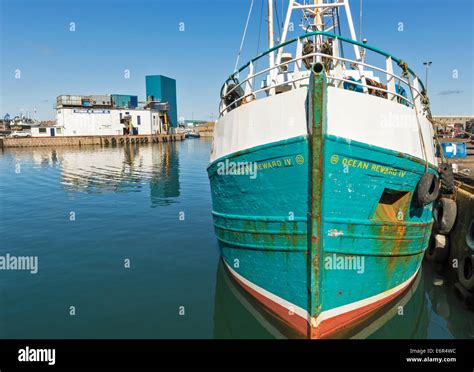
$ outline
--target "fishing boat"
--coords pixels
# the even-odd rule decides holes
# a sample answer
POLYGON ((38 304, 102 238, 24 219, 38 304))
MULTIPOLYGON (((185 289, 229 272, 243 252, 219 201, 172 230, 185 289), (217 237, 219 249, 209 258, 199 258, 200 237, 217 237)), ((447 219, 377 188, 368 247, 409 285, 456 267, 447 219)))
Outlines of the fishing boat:
POLYGON ((193 129, 191 130, 186 130, 185 133, 185 138, 200 138, 200 134, 193 129))
POLYGON ((313 339, 328 338, 341 333, 398 297, 412 284, 419 270, 430 236, 432 221, 432 204, 438 195, 439 183, 429 104, 423 83, 404 60, 357 38, 348 0, 289 1, 278 44, 274 45, 273 14, 275 10, 271 0, 267 2, 268 14, 268 49, 234 71, 221 87, 219 117, 216 121, 208 173, 211 187, 214 227, 226 268, 237 282, 263 306, 303 337, 313 339), (302 28, 301 34, 293 38, 288 37, 298 23, 302 28), (349 30, 345 37, 341 30, 349 30))

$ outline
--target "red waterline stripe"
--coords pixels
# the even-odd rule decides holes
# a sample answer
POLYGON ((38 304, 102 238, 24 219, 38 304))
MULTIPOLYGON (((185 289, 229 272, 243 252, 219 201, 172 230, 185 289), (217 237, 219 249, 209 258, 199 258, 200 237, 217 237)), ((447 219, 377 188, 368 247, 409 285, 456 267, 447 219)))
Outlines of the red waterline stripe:
MULTIPOLYGON (((326 338, 364 316, 378 309, 398 296, 411 284, 416 277, 418 272, 397 291, 381 299, 374 302, 329 318, 322 321, 315 327, 311 327, 311 333, 310 338, 319 339, 326 338)), ((307 320, 295 313, 291 313, 289 309, 272 300, 250 287, 233 274, 231 270, 225 265, 228 271, 237 282, 241 286, 274 314, 291 327, 304 336, 307 336, 308 329, 309 325, 307 320)))
POLYGON ((414 275, 411 279, 407 281, 405 285, 395 292, 386 297, 385 297, 370 304, 365 305, 358 308, 321 321, 316 328, 312 328, 312 332, 311 338, 325 338, 330 337, 334 332, 338 331, 364 316, 365 316, 376 310, 397 297, 413 282, 417 275, 414 275))
POLYGON ((297 314, 292 312, 286 307, 279 304, 260 293, 255 290, 243 282, 236 276, 232 272, 226 265, 225 266, 228 271, 237 282, 240 285, 274 314, 284 322, 301 334, 306 337, 307 335, 309 325, 307 319, 303 318, 297 314))

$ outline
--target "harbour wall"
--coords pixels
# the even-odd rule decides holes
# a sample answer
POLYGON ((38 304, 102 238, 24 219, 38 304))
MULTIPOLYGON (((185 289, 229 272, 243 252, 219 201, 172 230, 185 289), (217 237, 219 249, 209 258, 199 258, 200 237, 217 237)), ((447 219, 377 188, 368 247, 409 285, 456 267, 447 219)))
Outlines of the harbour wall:
POLYGON ((451 253, 451 258, 458 258, 463 251, 468 248, 466 245, 466 237, 473 232, 468 231, 472 220, 474 219, 474 186, 458 181, 456 184, 457 191, 456 192, 456 197, 457 211, 456 222, 450 234, 450 244, 452 248, 451 253))
POLYGON ((201 136, 199 137, 213 137, 214 123, 212 122, 208 122, 208 123, 200 125, 199 124, 196 128, 196 132, 201 136))
POLYGON ((138 143, 155 143, 179 141, 185 140, 184 134, 161 134, 159 135, 137 135, 131 136, 121 135, 99 136, 68 136, 46 137, 7 138, 0 138, 0 148, 23 147, 34 147, 57 146, 79 146, 100 145, 115 144, 138 143))

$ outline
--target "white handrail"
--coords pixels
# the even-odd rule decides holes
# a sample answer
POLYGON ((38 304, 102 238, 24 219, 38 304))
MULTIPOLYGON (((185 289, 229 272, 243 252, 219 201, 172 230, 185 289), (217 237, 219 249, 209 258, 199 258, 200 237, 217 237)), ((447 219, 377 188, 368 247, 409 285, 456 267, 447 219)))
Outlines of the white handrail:
MULTIPOLYGON (((333 55, 317 52, 309 53, 302 56, 302 40, 297 39, 297 57, 283 63, 279 63, 256 72, 254 72, 254 63, 251 61, 247 67, 248 71, 246 78, 237 84, 225 94, 228 95, 245 85, 244 95, 227 105, 221 100, 220 116, 229 111, 229 107, 233 107, 238 102, 253 96, 257 100, 257 94, 263 92, 268 93, 275 88, 286 85, 293 89, 298 88, 301 84, 295 84, 309 78, 307 75, 301 77, 301 61, 310 58, 317 57, 317 59, 326 58, 334 61, 341 62, 343 67, 347 63, 356 65, 359 72, 365 70, 374 70, 386 75, 387 89, 380 87, 367 84, 365 77, 360 82, 355 80, 348 80, 341 77, 331 75, 331 70, 327 74, 328 78, 336 81, 345 82, 361 86, 364 94, 369 94, 369 89, 382 92, 387 94, 387 99, 392 100, 399 98, 401 104, 408 103, 413 106, 415 100, 419 98, 422 94, 419 86, 413 86, 410 82, 399 76, 393 73, 393 61, 391 57, 386 57, 386 69, 375 66, 356 59, 345 58, 338 56, 338 48, 333 49, 333 55), (283 66, 287 66, 287 71, 292 63, 294 67, 294 72, 288 71, 289 75, 293 74, 291 78, 281 83, 276 84, 275 77, 271 80, 269 86, 260 89, 254 90, 254 79, 259 76, 268 73, 268 76, 276 76, 275 72, 283 66), (412 93, 417 92, 416 96, 412 97, 413 101, 402 95, 397 93, 395 83, 406 85, 412 93)), ((345 70, 339 69, 339 73, 345 70)))
MULTIPOLYGON (((407 102, 410 106, 414 106, 414 103, 406 97, 401 95, 397 93, 390 92, 389 90, 369 85, 365 85, 361 82, 336 77, 326 74, 328 80, 332 80, 331 79, 349 83, 355 85, 364 86, 368 89, 374 89, 388 94, 392 94, 403 101, 407 102)), ((227 109, 227 108, 232 106, 239 102, 244 100, 249 97, 256 96, 257 93, 268 91, 270 88, 266 87, 262 88, 240 97, 232 102, 228 105, 220 112, 220 117, 227 109)), ((286 81, 279 84, 273 86, 273 88, 278 88, 276 87, 288 85, 297 81, 309 79, 309 76, 305 76, 290 81, 286 81)))
MULTIPOLYGON (((304 59, 311 57, 318 56, 333 59, 350 63, 356 63, 374 70, 381 72, 394 78, 400 82, 408 86, 409 85, 408 81, 394 74, 375 66, 354 60, 346 58, 332 56, 324 53, 314 52, 305 55, 291 60, 287 62, 281 63, 273 67, 269 67, 253 74, 247 75, 247 78, 240 82, 231 89, 226 93, 228 94, 232 92, 238 88, 242 86, 250 80, 271 70, 276 69, 282 66, 291 64, 304 59)), ((419 94, 421 93, 414 87, 415 91, 419 94)), ((294 81, 287 81, 288 85, 294 81)), ((251 65, 252 69, 253 71, 253 65, 251 65)), ((253 86, 253 82, 251 85, 253 86)))

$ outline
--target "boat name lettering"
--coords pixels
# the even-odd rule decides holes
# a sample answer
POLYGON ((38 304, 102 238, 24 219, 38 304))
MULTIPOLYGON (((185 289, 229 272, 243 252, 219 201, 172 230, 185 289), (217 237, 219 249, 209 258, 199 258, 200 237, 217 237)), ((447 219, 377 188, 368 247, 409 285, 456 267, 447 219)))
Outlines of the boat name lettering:
POLYGON ((292 157, 288 157, 259 162, 257 166, 259 170, 263 170, 283 167, 287 167, 296 165, 300 165, 304 164, 304 159, 303 155, 299 155, 292 157))
MULTIPOLYGON (((343 166, 362 169, 367 170, 374 172, 380 173, 402 178, 406 176, 406 171, 403 171, 393 168, 356 159, 348 158, 343 158, 341 162, 343 166)), ((335 161, 336 157, 331 157, 331 163, 335 164, 338 162, 335 161)))

